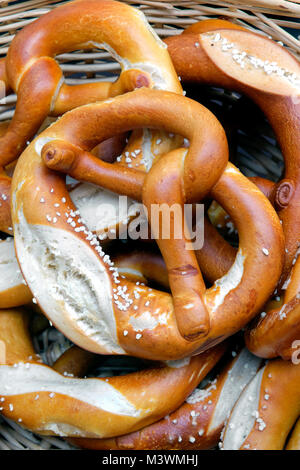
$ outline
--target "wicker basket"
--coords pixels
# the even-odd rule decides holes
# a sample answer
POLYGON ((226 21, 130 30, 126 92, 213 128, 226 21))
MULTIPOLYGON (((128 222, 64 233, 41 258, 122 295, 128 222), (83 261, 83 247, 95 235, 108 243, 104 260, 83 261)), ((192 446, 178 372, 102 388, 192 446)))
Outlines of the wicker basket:
MULTIPOLYGON (((297 34, 300 27, 300 0, 291 1, 285 0, 209 0, 196 2, 175 0, 171 2, 163 0, 141 1, 131 0, 130 4, 142 10, 150 23, 161 37, 165 37, 181 33, 183 29, 194 22, 212 17, 222 17, 230 19, 236 23, 281 42, 296 56, 300 56, 300 42, 297 34)), ((239 122, 239 128, 235 126, 233 151, 234 157, 242 171, 248 176, 257 175, 276 180, 280 178, 283 167, 282 157, 271 130, 265 120, 254 120, 255 125, 249 126, 247 122, 239 122)), ((81 51, 62 55, 57 58, 64 72, 67 83, 73 84, 91 81, 114 80, 119 71, 119 66, 106 51, 95 50, 87 52, 81 51)), ((20 29, 57 6, 68 2, 52 0, 42 0, 14 1, 0 0, 0 57, 4 57, 14 36, 20 29)), ((61 439, 34 435, 13 422, 0 417, 0 450, 30 449, 34 450, 55 449, 73 449, 70 445, 61 439)), ((70 344, 55 328, 48 327, 40 336, 35 338, 36 349, 50 365, 70 344)), ((218 115, 218 110, 222 110, 222 115, 231 113, 241 98, 238 94, 226 92, 219 89, 212 88, 204 90, 202 103, 210 108, 218 115)), ((0 102, 0 121, 10 119, 13 114, 16 96, 12 94, 0 102)), ((124 370, 124 364, 108 360, 104 373, 112 375, 124 370)), ((133 370, 139 365, 129 362, 125 372, 133 370)))

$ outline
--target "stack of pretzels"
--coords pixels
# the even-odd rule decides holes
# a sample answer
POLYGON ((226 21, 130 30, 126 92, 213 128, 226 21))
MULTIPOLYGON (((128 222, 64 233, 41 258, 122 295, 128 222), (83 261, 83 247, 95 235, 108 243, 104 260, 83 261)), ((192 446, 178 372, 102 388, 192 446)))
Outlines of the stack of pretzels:
POLYGON ((208 20, 197 23, 163 42, 153 31, 140 10, 113 0, 78 0, 64 4, 36 20, 16 35, 4 60, 0 61, 0 80, 18 96, 14 118, 0 127, 0 371, 0 414, 37 434, 61 436, 76 446, 89 449, 212 449, 300 449, 300 367, 296 349, 300 347, 300 154, 300 64, 282 45, 225 20, 208 20), (286 170, 279 182, 244 176, 232 162, 225 130, 215 115, 181 88, 203 84, 233 90, 255 102, 270 123, 283 155, 286 170), (118 81, 67 86, 55 56, 68 51, 104 48, 120 63, 121 71, 118 81), (203 217, 204 241, 202 248, 191 245, 190 228, 184 215, 179 219, 183 234, 179 239, 170 223, 169 237, 163 237, 163 222, 152 224, 155 206, 183 209, 188 203, 196 213, 197 204, 209 209, 203 217), (70 346, 51 363, 45 364, 32 343, 36 318, 43 319, 43 329, 51 325, 68 339, 70 346), (142 370, 113 377, 96 374, 103 355, 133 356, 144 360, 142 370), (121 244, 107 234, 128 234, 131 220, 137 222, 143 205, 151 242, 141 239, 121 244), (235 246, 222 236, 229 222, 238 234, 235 246), (126 212, 107 210, 116 207, 126 195, 126 212))

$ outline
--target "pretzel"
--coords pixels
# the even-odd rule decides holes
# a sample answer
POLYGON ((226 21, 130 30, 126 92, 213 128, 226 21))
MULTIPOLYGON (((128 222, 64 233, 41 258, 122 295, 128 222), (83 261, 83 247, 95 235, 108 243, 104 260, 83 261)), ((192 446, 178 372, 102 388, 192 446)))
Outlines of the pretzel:
POLYGON ((252 32, 233 29, 232 23, 227 23, 226 29, 218 23, 202 22, 189 29, 184 34, 165 39, 176 70, 184 83, 202 83, 236 90, 250 97, 262 110, 272 126, 284 157, 285 165, 285 174, 283 179, 277 184, 275 202, 279 217, 282 221, 286 242, 285 264, 281 280, 282 284, 290 272, 298 246, 298 236, 300 228, 299 199, 299 182, 300 160, 294 156, 298 154, 299 142, 299 83, 300 69, 298 61, 281 46, 270 40, 252 32))
MULTIPOLYGON (((213 225, 219 229, 225 229, 227 228, 231 231, 235 229, 229 216, 219 204, 213 201, 208 209, 208 213, 209 219, 213 225)), ((273 182, 264 178, 259 177, 248 177, 263 193, 269 200, 273 206, 275 205, 276 183, 273 182)))
MULTIPOLYGON (((62 177, 44 166, 43 161, 53 168, 56 164, 78 180, 88 173, 90 182, 99 184, 106 189, 114 189, 138 200, 141 196, 145 174, 130 168, 126 169, 100 161, 86 151, 100 141, 118 133, 137 127, 162 127, 170 132, 179 133, 190 140, 189 150, 178 150, 158 161, 147 176, 163 161, 169 162, 169 158, 185 153, 184 177, 188 184, 185 196, 187 201, 200 200, 217 178, 216 169, 222 174, 227 158, 227 148, 223 131, 213 116, 199 104, 180 96, 166 92, 143 89, 115 98, 107 103, 99 103, 79 108, 68 113, 44 132, 26 149, 18 163, 13 180, 14 196, 13 215, 17 256, 26 281, 42 309, 55 325, 78 346, 99 353, 131 354, 147 358, 167 360, 186 356, 200 349, 204 350, 237 331, 249 321, 271 293, 281 272, 283 244, 281 227, 273 209, 264 196, 230 164, 210 193, 226 206, 238 197, 239 203, 231 212, 241 230, 241 243, 239 252, 231 272, 204 294, 205 306, 210 313, 209 318, 213 325, 208 335, 193 341, 184 340, 177 329, 172 298, 169 294, 127 282, 120 277, 92 235, 86 231, 67 194, 62 177), (198 179, 191 181, 198 173, 194 170, 206 160, 208 150, 209 160, 205 167, 205 182, 198 179), (55 253, 53 260, 57 270, 54 281, 49 268, 52 264, 50 252, 55 253), (265 289, 261 289, 259 279, 268 272, 268 282, 265 289), (68 275, 68 269, 76 269, 66 285, 61 275, 68 275), (72 308, 71 319, 69 298, 75 294, 76 311, 72 308), (47 286, 52 295, 41 289, 43 276, 47 277, 47 286), (202 118, 205 122, 205 146, 203 142, 202 118), (70 250, 76 253, 76 268, 73 263, 70 250), (56 215, 56 204, 60 204, 61 217, 56 215), (61 301, 61 286, 66 303, 63 307, 61 301), (101 308, 101 316, 96 317, 92 312, 101 308), (254 205, 258 213, 253 221, 252 212, 254 205), (73 281, 76 270, 78 282, 76 289, 73 281), (97 289, 89 286, 89 282, 97 282, 97 289), (84 271, 84 284, 78 277, 84 271), (96 269, 100 277, 89 274, 96 269), (32 175, 30 179, 25 176, 29 170, 32 175), (33 246, 30 254, 25 246, 33 246), (78 314, 82 309, 87 313, 83 316, 78 314), (73 171, 68 171, 73 160, 73 171), (63 258, 65 267, 59 265, 63 258), (264 229, 268 220, 269 230, 264 229), (86 306, 78 306, 84 300, 86 306), (97 124, 101 119, 101 130, 97 124), (214 134, 210 142, 210 131, 214 134)), ((189 282, 189 271, 185 277, 189 282)))
POLYGON ((300 420, 299 418, 287 443, 285 450, 300 450, 300 420))
POLYGON ((181 88, 164 45, 149 26, 142 12, 123 3, 110 0, 82 0, 68 3, 53 10, 32 23, 18 33, 12 42, 5 61, 7 78, 9 83, 18 96, 15 114, 5 138, 0 141, 0 149, 4 164, 15 159, 25 147, 26 142, 32 138, 48 114, 59 115, 77 106, 117 95, 140 86, 151 86, 180 92, 181 88), (62 73, 59 66, 53 58, 58 54, 78 49, 90 49, 96 47, 105 48, 119 61, 122 71, 119 80, 114 83, 107 82, 70 86, 64 83, 62 73))
POLYGON ((28 330, 28 313, 15 310, 1 310, 0 315, 0 340, 6 344, 6 362, 0 366, 0 397, 2 414, 18 422, 24 427, 40 434, 85 437, 109 437, 138 429, 159 419, 178 407, 221 356, 226 348, 222 344, 213 350, 195 357, 169 363, 124 376, 104 378, 78 379, 62 375, 42 363, 39 358, 35 355, 28 330))
POLYGON ((9 308, 24 305, 32 299, 31 293, 25 284, 15 256, 14 246, 12 237, 7 239, 0 241, 0 308, 9 308))
MULTIPOLYGON (((4 167, 17 158, 40 127, 42 123, 48 115, 57 116, 79 105, 105 99, 143 86, 147 86, 182 93, 182 89, 164 44, 148 24, 142 12, 123 3, 110 0, 80 0, 63 5, 44 15, 20 31, 11 43, 6 59, 0 61, 0 78, 6 86, 8 92, 11 88, 17 95, 16 109, 13 118, 4 135, 0 139, 0 193, 5 195, 9 208, 10 188, 10 180, 6 178, 4 167), (54 58, 56 55, 78 49, 92 49, 96 47, 107 49, 120 64, 122 69, 119 79, 115 82, 101 82, 70 86, 65 83, 60 67, 54 58)), ((151 144, 151 133, 148 131, 147 138, 142 134, 132 136, 128 149, 140 142, 143 144, 138 160, 154 158, 152 152, 148 150, 148 139, 151 144)), ((11 225, 3 224, 3 215, 9 223, 9 215, 7 210, 0 215, 0 229, 11 234, 11 225)), ((171 139, 164 135, 165 144, 174 145, 171 139)))
POLYGON ((195 389, 185 402, 175 411, 161 420, 136 432, 106 440, 86 439, 71 439, 72 443, 82 448, 97 450, 127 450, 131 449, 140 450, 204 450, 213 448, 217 445, 226 419, 238 397, 247 384, 255 375, 261 363, 260 359, 251 354, 244 348, 241 352, 224 367, 219 375, 202 389, 195 389))
MULTIPOLYGON (((300 333, 300 259, 298 258, 299 248, 293 262, 293 267, 288 278, 283 286, 284 292, 279 305, 278 302, 270 302, 264 307, 264 311, 259 315, 255 324, 250 325, 245 334, 245 339, 247 347, 252 353, 264 358, 273 358, 280 356, 284 359, 289 360, 292 358, 300 333)), ((276 184, 267 180, 255 177, 250 179, 263 191, 270 201, 274 203, 276 184)), ((232 255, 227 251, 219 252, 215 252, 215 242, 210 239, 211 257, 210 263, 214 260, 219 260, 225 257, 228 263, 232 262, 232 255)), ((217 207, 210 212, 210 215, 215 224, 223 226, 222 221, 228 224, 228 219, 225 221, 226 213, 217 207)))
POLYGON ((269 362, 259 371, 242 393, 231 414, 225 429, 223 444, 223 450, 278 450, 283 449, 288 435, 299 415, 300 411, 300 366, 278 359, 269 362))

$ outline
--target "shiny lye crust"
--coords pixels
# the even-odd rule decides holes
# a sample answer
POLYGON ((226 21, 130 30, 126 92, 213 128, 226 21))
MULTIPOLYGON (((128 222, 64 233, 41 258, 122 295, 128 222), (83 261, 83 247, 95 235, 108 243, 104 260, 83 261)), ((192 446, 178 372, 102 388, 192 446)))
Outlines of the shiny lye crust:
POLYGON ((282 281, 288 276, 299 244, 300 221, 299 212, 299 181, 300 163, 299 158, 294 158, 298 153, 300 138, 299 132, 300 126, 299 100, 300 84, 300 69, 299 62, 285 49, 276 43, 257 34, 244 30, 232 29, 232 23, 227 22, 226 29, 218 23, 208 21, 198 23, 199 33, 195 24, 191 30, 187 29, 184 34, 166 39, 167 46, 176 70, 184 83, 205 83, 239 91, 250 97, 262 110, 268 119, 274 131, 283 154, 285 163, 285 172, 284 179, 277 185, 276 202, 279 217, 282 221, 286 240, 285 268, 282 277, 282 281))
MULTIPOLYGON (((246 344, 253 353, 266 358, 272 358, 279 355, 286 359, 290 359, 293 353, 292 343, 298 338, 300 329, 300 306, 299 263, 298 259, 299 249, 300 217, 299 207, 300 195, 300 161, 298 157, 300 141, 299 95, 300 89, 300 69, 298 61, 282 47, 274 42, 222 20, 210 20, 200 22, 185 30, 183 34, 177 37, 168 38, 166 42, 177 72, 184 82, 205 83, 237 90, 249 96, 262 109, 272 126, 283 154, 285 163, 285 177, 275 185, 257 178, 256 183, 272 201, 282 223, 285 236, 285 262, 279 285, 285 292, 282 306, 263 315, 246 335, 246 344)), ((221 257, 227 256, 228 252, 223 251, 221 257)))
POLYGON ((6 73, 8 82, 18 96, 15 115, 4 138, 0 140, 0 153, 7 156, 3 160, 3 165, 16 158, 27 142, 37 131, 44 119, 50 114, 59 115, 77 106, 117 95, 140 86, 148 86, 180 92, 181 88, 164 45, 149 26, 143 15, 140 11, 120 2, 108 0, 79 0, 57 8, 26 27, 12 41, 6 60, 6 73), (114 85, 110 82, 69 86, 64 83, 62 72, 54 57, 59 54, 79 49, 90 49, 96 47, 105 48, 119 61, 122 68, 120 79, 114 85), (19 142, 15 142, 18 135, 19 142))
POLYGON ((195 389, 185 402, 175 411, 163 419, 139 431, 111 439, 72 439, 72 443, 82 448, 97 450, 127 450, 131 449, 140 450, 194 450, 204 450, 213 448, 218 444, 222 430, 230 412, 242 391, 255 375, 259 368, 262 361, 244 349, 228 362, 217 377, 209 382, 205 388, 195 389))
POLYGON ((224 344, 220 345, 208 352, 191 358, 157 365, 143 371, 117 377, 79 379, 58 372, 59 366, 55 370, 43 364, 35 353, 28 330, 29 314, 21 310, 1 310, 0 315, 0 340, 6 345, 6 361, 0 365, 0 393, 1 413, 28 429, 41 434, 69 437, 89 437, 106 438, 130 432, 153 423, 179 407, 197 385, 217 362, 227 348, 224 344))
POLYGON ((223 449, 228 450, 280 450, 284 448, 287 437, 299 415, 300 409, 300 394, 299 390, 300 366, 280 359, 268 362, 254 377, 244 390, 232 411, 226 426, 223 438, 223 449))
MULTIPOLYGON (((147 22, 142 12, 123 3, 112 0, 78 0, 56 8, 32 23, 19 32, 12 42, 6 58, 0 61, 0 78, 5 84, 7 93, 12 89, 17 95, 16 109, 12 121, 0 127, 0 201, 2 194, 5 200, 0 208, 0 230, 12 234, 12 226, 9 209, 11 179, 5 174, 5 167, 17 158, 37 132, 48 115, 57 116, 80 105, 102 100, 143 86, 182 93, 182 89, 176 74, 165 45, 154 32, 147 22), (58 54, 75 50, 101 48, 106 49, 121 65, 121 74, 116 82, 102 82, 71 86, 66 84, 61 70, 55 58, 58 54)), ((160 153, 176 145, 176 140, 169 139, 167 135, 162 135, 163 146, 157 150, 152 132, 146 129, 141 133, 133 135, 125 149, 123 159, 125 163, 127 153, 132 152, 140 146, 139 155, 136 161, 142 168, 155 157, 154 152, 160 153)))
MULTIPOLYGON (((158 360, 177 359, 210 347, 242 328, 255 314, 271 294, 281 273, 283 257, 283 237, 280 223, 269 201, 231 165, 227 165, 227 145, 223 129, 213 115, 200 105, 186 98, 166 92, 143 89, 100 103, 87 105, 67 113, 38 137, 23 153, 17 165, 13 180, 14 198, 12 208, 17 256, 26 281, 38 303, 52 322, 74 342, 85 349, 99 353, 130 354, 158 360), (189 139, 191 147, 173 152, 174 161, 184 168, 182 177, 174 166, 176 185, 183 184, 186 199, 177 202, 199 201, 209 191, 231 213, 240 233, 240 248, 233 266, 226 276, 217 281, 211 289, 200 291, 199 298, 209 318, 209 331, 193 341, 184 340, 177 327, 176 305, 173 301, 179 291, 174 277, 173 297, 166 293, 128 282, 121 278, 94 236, 86 229, 67 192, 63 178, 55 172, 45 167, 44 161, 70 173, 85 173, 91 163, 90 179, 111 191, 112 185, 124 194, 146 199, 154 191, 151 172, 159 168, 160 160, 149 172, 144 186, 145 173, 123 168, 97 160, 87 151, 114 133, 146 126, 162 128, 167 131, 180 134, 189 139), (263 289, 260 282, 261 277, 268 279, 263 289), (43 287, 42 278, 47 279, 47 292, 43 287), (205 122, 205 139, 203 134, 201 122, 205 122), (52 278, 53 266, 56 274, 52 278), (200 167, 206 171, 197 172, 200 167)), ((195 322, 193 303, 188 295, 189 282, 195 282, 183 268, 182 259, 178 258, 178 266, 171 267, 185 287, 184 295, 179 295, 186 319, 191 318, 195 322)), ((191 251, 187 256, 192 260, 200 280, 201 273, 191 251)), ((170 260, 165 256, 167 267, 170 260)))

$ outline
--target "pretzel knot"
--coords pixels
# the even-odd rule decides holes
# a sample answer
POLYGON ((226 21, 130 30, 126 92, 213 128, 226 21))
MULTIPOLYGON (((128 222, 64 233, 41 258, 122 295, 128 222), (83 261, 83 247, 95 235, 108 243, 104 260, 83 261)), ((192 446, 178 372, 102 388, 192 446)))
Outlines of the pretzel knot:
POLYGON ((293 340, 298 339, 299 325, 299 300, 300 284, 298 255, 299 251, 300 215, 300 161, 299 156, 300 130, 300 68, 299 63, 286 49, 274 42, 222 20, 207 20, 196 24, 189 28, 180 36, 167 39, 168 48, 177 72, 182 78, 183 82, 204 83, 236 90, 247 95, 261 108, 272 127, 283 154, 285 165, 284 178, 271 188, 273 202, 282 224, 285 237, 285 259, 284 266, 278 287, 283 289, 287 288, 282 305, 263 316, 246 336, 247 345, 253 353, 266 357, 274 357, 280 355, 285 358, 291 358, 293 340))
POLYGON ((281 272, 283 257, 283 238, 281 226, 269 201, 234 167, 227 163, 227 143, 223 129, 211 113, 199 104, 181 96, 167 92, 141 89, 105 102, 83 106, 67 113, 32 142, 21 156, 14 174, 12 211, 17 256, 27 284, 44 312, 59 329, 77 345, 98 353, 131 354, 147 358, 163 360, 179 358, 210 347, 242 328, 255 314, 273 290, 281 272), (156 238, 167 264, 172 295, 127 281, 120 276, 98 241, 86 228, 67 192, 63 178, 53 170, 57 166, 77 179, 98 184, 107 189, 144 201, 147 207, 161 198, 169 205, 171 195, 180 204, 199 201, 209 193, 227 208, 238 226, 240 234, 240 246, 234 265, 226 275, 206 291, 194 252, 181 249, 185 240, 169 239, 170 253, 166 241, 156 238), (141 171, 100 161, 89 153, 89 149, 114 134, 141 127, 162 128, 166 131, 181 135, 190 141, 189 149, 179 149, 168 154, 154 165, 148 176, 141 171), (171 184, 160 189, 155 182, 159 173, 167 182, 169 170, 171 184), (260 281, 261 277, 268 279, 263 288, 260 281), (183 266, 192 266, 192 270, 184 271, 183 266), (63 160, 67 154, 68 164, 63 160), (164 162, 166 171, 162 173, 164 162))
POLYGON ((300 129, 300 69, 299 62, 284 48, 273 41, 235 25, 227 21, 213 20, 207 20, 196 24, 185 30, 184 34, 166 39, 168 49, 177 72, 181 76, 183 83, 202 83, 232 89, 247 95, 261 108, 271 125, 281 149, 285 163, 285 170, 284 179, 278 183, 275 201, 279 216, 282 222, 286 241, 285 263, 281 279, 281 284, 288 277, 295 256, 298 249, 300 225, 299 199, 300 191, 300 161, 299 157, 300 129))
MULTIPOLYGON (((11 234, 11 223, 9 211, 10 185, 4 170, 7 165, 17 159, 28 143, 39 130, 47 116, 58 116, 80 105, 102 100, 142 87, 149 87, 183 93, 165 45, 148 24, 142 12, 123 3, 111 0, 80 0, 57 8, 30 24, 18 33, 12 42, 5 60, 0 60, 0 79, 5 85, 7 94, 12 89, 17 95, 16 109, 12 120, 4 130, 0 129, 0 202, 2 193, 6 198, 5 210, 0 208, 0 230, 11 234), (62 71, 55 58, 58 55, 76 50, 87 50, 97 48, 106 49, 121 66, 121 72, 117 81, 88 83, 72 86, 65 83, 62 71)), ((136 134, 130 142, 132 146, 137 138, 136 134)))

